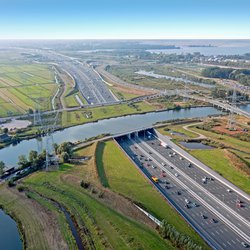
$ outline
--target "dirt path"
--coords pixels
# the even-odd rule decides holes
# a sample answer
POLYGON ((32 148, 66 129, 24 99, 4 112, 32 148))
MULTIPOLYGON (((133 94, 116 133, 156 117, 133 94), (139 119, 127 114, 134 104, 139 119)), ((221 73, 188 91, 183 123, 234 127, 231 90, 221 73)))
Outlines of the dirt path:
POLYGON ((192 139, 196 140, 200 140, 207 139, 207 137, 202 134, 197 132, 190 129, 189 127, 199 125, 204 123, 202 122, 198 122, 200 123, 194 123, 183 126, 183 130, 184 128, 185 130, 198 135, 198 137, 192 139))

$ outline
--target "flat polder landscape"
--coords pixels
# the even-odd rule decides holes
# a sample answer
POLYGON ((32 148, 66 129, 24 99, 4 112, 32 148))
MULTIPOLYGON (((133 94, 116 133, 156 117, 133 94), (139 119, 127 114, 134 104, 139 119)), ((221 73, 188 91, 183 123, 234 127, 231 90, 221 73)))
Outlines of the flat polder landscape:
POLYGON ((194 0, 116 1, 112 0, 100 1, 61 0, 25 1, 12 0, 1 3, 0 28, 0 250, 122 250, 126 249, 139 250, 165 249, 182 250, 238 250, 250 248, 250 63, 249 2, 245 0, 198 1, 194 0))

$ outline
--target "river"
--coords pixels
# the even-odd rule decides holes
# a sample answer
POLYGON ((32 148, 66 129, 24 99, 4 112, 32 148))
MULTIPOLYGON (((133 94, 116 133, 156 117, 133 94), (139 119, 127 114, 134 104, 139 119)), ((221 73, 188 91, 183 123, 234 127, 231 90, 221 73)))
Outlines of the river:
MULTIPOLYGON (((75 141, 87 139, 98 135, 107 133, 114 134, 121 133, 140 128, 152 126, 154 123, 168 120, 185 118, 200 117, 204 117, 215 114, 220 114, 221 112, 216 109, 212 107, 201 107, 199 108, 184 109, 178 110, 173 110, 158 112, 154 112, 143 114, 131 115, 115 118, 101 120, 97 122, 80 125, 68 128, 61 131, 58 131, 53 134, 54 142, 59 143, 66 141, 77 142, 75 141)), ((0 150, 0 160, 4 161, 8 167, 15 166, 18 161, 18 156, 22 154, 27 155, 30 150, 37 150, 38 145, 37 143, 37 139, 32 139, 30 140, 25 140, 16 145, 11 145, 7 147, 0 150)), ((43 145, 45 142, 45 138, 43 138, 43 145)))
POLYGON ((9 216, 5 214, 1 209, 0 211, 0 249, 7 250, 21 250, 22 248, 22 242, 19 236, 19 234, 16 222, 9 216))

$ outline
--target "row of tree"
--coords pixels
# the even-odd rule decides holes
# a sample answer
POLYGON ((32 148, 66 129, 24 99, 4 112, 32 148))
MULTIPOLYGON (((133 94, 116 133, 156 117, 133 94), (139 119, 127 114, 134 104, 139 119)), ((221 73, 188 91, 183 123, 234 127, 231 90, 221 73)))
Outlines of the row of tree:
MULTIPOLYGON (((28 159, 25 155, 21 155, 19 156, 18 165, 21 170, 30 166, 31 167, 35 170, 39 169, 43 167, 46 159, 46 152, 44 149, 39 155, 37 151, 32 150, 29 152, 28 159)), ((65 142, 59 145, 57 144, 55 144, 53 146, 56 154, 59 158, 61 163, 64 163, 69 162, 70 159, 72 155, 72 143, 68 142, 65 142)))
POLYGON ((235 80, 244 85, 250 85, 250 70, 246 69, 236 69, 230 68, 212 67, 208 67, 202 70, 202 75, 205 77, 213 78, 228 79, 235 80))
POLYGON ((163 220, 162 223, 162 227, 160 228, 160 232, 163 238, 168 239, 177 247, 180 249, 201 250, 202 250, 202 247, 193 242, 191 238, 188 236, 177 231, 174 226, 170 224, 165 220, 163 220))

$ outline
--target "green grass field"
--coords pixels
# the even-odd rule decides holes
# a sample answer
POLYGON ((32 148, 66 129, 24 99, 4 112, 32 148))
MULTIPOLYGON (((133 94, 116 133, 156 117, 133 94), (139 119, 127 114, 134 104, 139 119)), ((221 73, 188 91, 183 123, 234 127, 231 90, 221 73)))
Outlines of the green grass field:
POLYGON ((141 95, 136 94, 128 93, 124 91, 120 90, 118 90, 114 87, 109 86, 109 88, 115 95, 119 100, 128 100, 139 96, 141 95))
POLYGON ((81 124, 88 122, 96 121, 102 119, 119 116, 133 114, 145 112, 154 111, 155 109, 153 106, 144 102, 142 102, 134 104, 134 106, 130 106, 126 104, 116 105, 110 106, 85 109, 69 112, 63 112, 62 117, 62 125, 66 127, 69 126, 81 124), (86 117, 85 112, 91 113, 93 115, 92 116, 88 118, 86 117))
POLYGON ((109 185, 112 190, 121 194, 139 203, 151 213, 156 216, 159 220, 166 219, 170 223, 175 226, 177 230, 190 236, 192 239, 206 248, 205 244, 203 242, 199 237, 186 223, 168 203, 164 199, 156 189, 151 186, 147 180, 136 168, 133 164, 118 147, 115 142, 109 141, 99 144, 99 147, 105 147, 99 151, 104 152, 103 155, 97 155, 97 158, 101 158, 107 179, 109 185))
POLYGON ((250 151, 249 142, 240 140, 231 136, 218 134, 210 131, 206 131, 201 129, 198 129, 194 127, 191 127, 191 129, 205 135, 206 136, 212 138, 217 141, 222 143, 228 146, 236 149, 241 150, 250 154, 250 151))
POLYGON ((189 131, 185 130, 183 127, 183 125, 168 125, 170 126, 165 126, 158 129, 159 132, 164 135, 170 136, 170 135, 174 138, 183 139, 183 137, 176 135, 171 135, 172 130, 174 132, 175 132, 183 134, 188 137, 191 138, 196 138, 198 135, 189 131))
MULTIPOLYGON (((67 208, 67 209, 76 220, 80 228, 87 227, 91 235, 91 239, 82 233, 81 237, 85 240, 86 246, 87 250, 92 239, 97 249, 175 249, 169 243, 169 242, 162 239, 156 231, 119 213, 103 203, 93 191, 84 189, 80 185, 80 180, 86 178, 86 176, 89 172, 84 168, 89 168, 89 165, 79 165, 75 166, 67 164, 61 166, 59 171, 46 173, 42 172, 36 173, 29 177, 24 181, 24 185, 48 198, 52 198, 67 208)), ((79 155, 88 155, 88 148, 78 151, 79 155)), ((64 236, 66 240, 71 237, 70 236, 68 231, 64 236)), ((46 207, 50 205, 40 201, 46 207)), ((69 249, 76 249, 72 247, 69 247, 69 249)), ((98 192, 97 187, 95 192, 98 192)))
POLYGON ((188 152, 204 163, 227 179, 234 184, 246 192, 250 194, 250 178, 245 174, 239 171, 229 159, 225 157, 225 155, 222 149, 215 149, 211 150, 191 150, 188 152))
POLYGON ((0 102, 4 104, 0 106, 0 112, 1 116, 6 116, 19 114, 26 113, 29 108, 35 109, 35 105, 42 110, 51 110, 51 99, 53 95, 56 91, 57 87, 54 81, 54 71, 52 67, 47 65, 37 64, 26 64, 22 63, 10 64, 0 64, 0 93, 1 97, 0 102))

